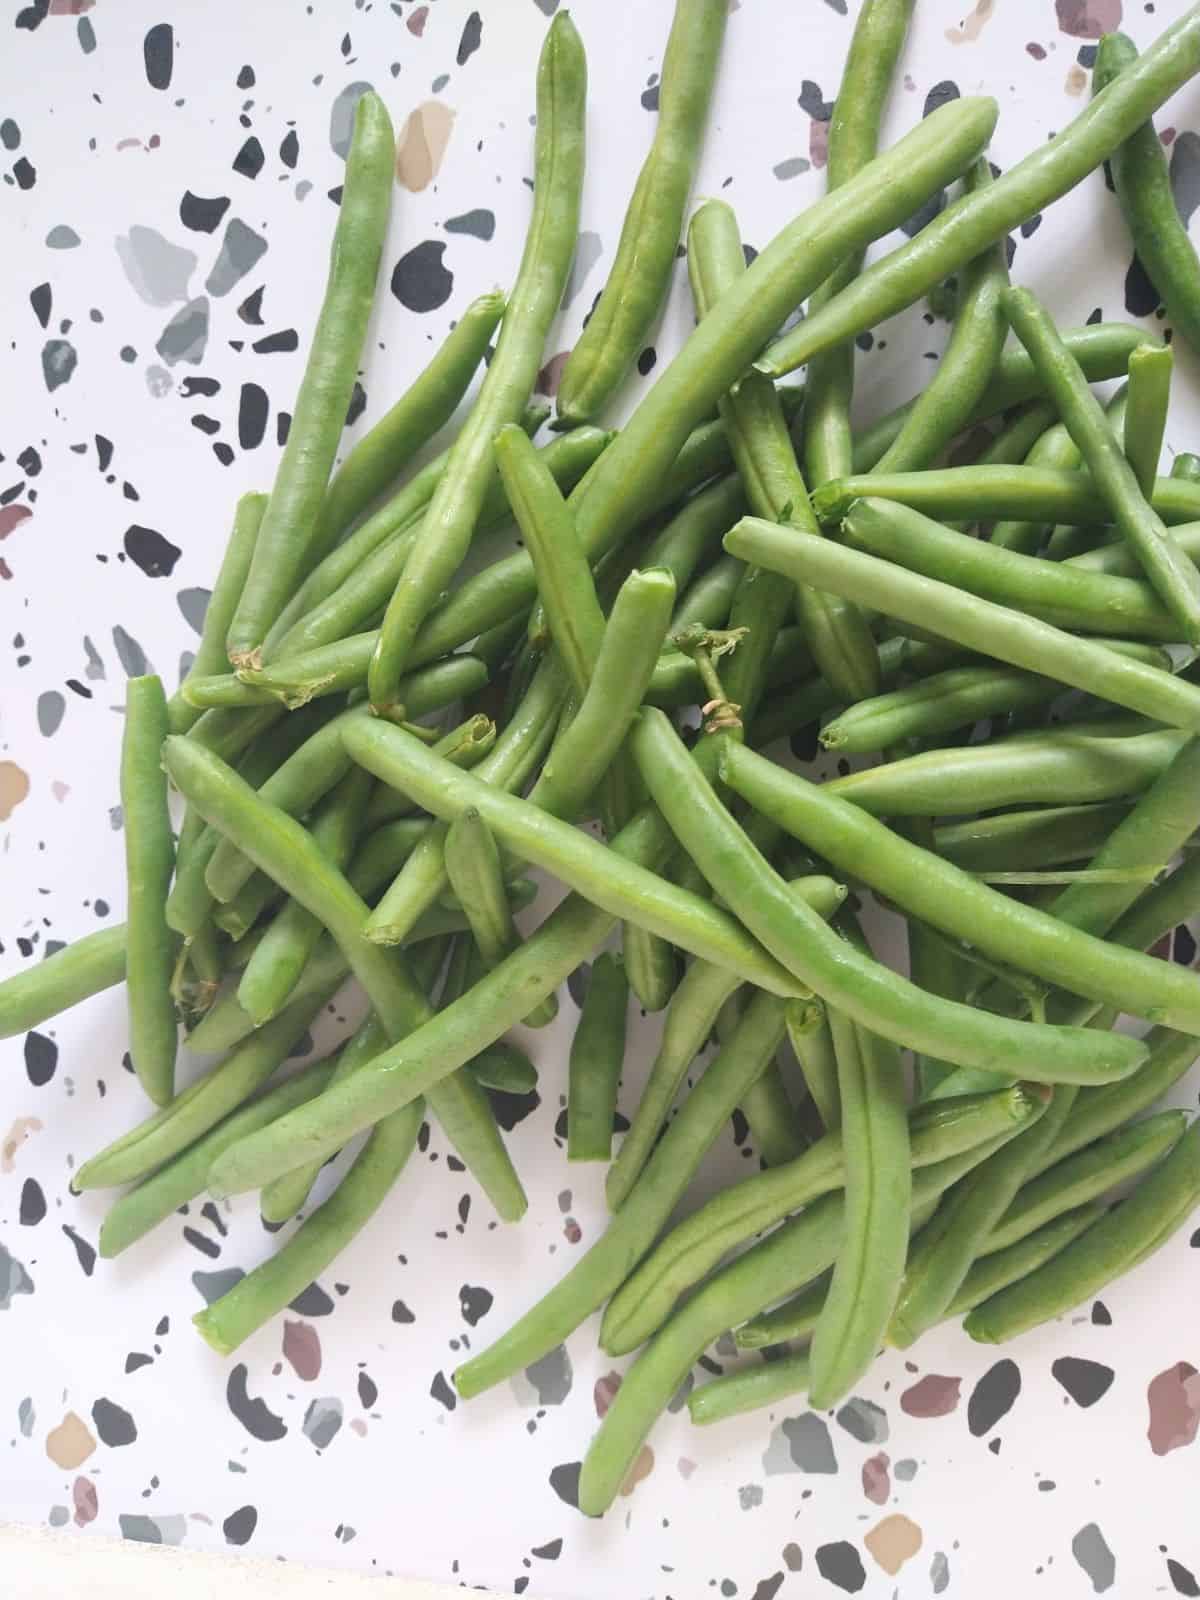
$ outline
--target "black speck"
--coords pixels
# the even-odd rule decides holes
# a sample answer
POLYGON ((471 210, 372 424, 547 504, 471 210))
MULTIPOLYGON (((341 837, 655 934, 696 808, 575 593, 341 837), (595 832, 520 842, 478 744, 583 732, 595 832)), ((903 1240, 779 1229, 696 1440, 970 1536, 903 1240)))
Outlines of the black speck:
POLYGON ((973 1436, 979 1437, 990 1431, 1001 1418, 1010 1410, 1021 1390, 1021 1375, 1016 1363, 1009 1359, 1002 1359, 994 1364, 974 1386, 968 1404, 968 1426, 973 1436))
POLYGON ((578 1488, 582 1462, 578 1461, 556 1465, 549 1474, 550 1485, 561 1500, 569 1506, 578 1508, 578 1488))
POLYGON ((494 1297, 486 1288, 464 1284, 459 1290, 460 1309, 464 1320, 473 1328, 486 1315, 492 1306, 494 1297))
POLYGON ((545 1545, 532 1548, 531 1553, 535 1558, 546 1560, 558 1560, 563 1547, 563 1539, 559 1537, 551 1540, 545 1545))
POLYGON ((152 88, 163 91, 169 87, 172 78, 174 42, 173 27, 165 22, 152 27, 145 36, 143 43, 143 53, 147 80, 152 88))
POLYGON ((245 323, 255 326, 261 326, 263 321, 261 312, 262 300, 264 290, 263 286, 259 286, 237 307, 237 315, 245 323))
POLYGON ((1112 1316, 1106 1305, 1098 1299, 1093 1305, 1091 1315, 1092 1325, 1103 1326, 1112 1326, 1112 1316))
POLYGON ((29 477, 35 477, 39 475, 42 469, 42 464, 40 456, 36 449, 31 445, 20 452, 17 456, 17 462, 23 472, 29 477))
POLYGON ((273 333, 253 342, 252 349, 260 354, 295 352, 299 345, 297 330, 289 328, 273 333))
POLYGON ((647 346, 640 354, 637 360, 637 370, 641 376, 648 376, 655 366, 657 359, 656 349, 652 346, 647 346))
POLYGON ((330 1315, 335 1306, 333 1300, 319 1284, 312 1283, 290 1303, 289 1309, 301 1315, 315 1317, 330 1315))
POLYGON ((153 1363, 153 1356, 143 1352, 130 1352, 126 1358, 124 1370, 127 1375, 153 1363))
POLYGON ((419 313, 436 310, 448 300, 453 288, 453 275, 444 265, 445 244, 440 241, 424 240, 400 257, 392 273, 391 292, 408 310, 419 313))
POLYGON ((430 1390, 430 1395, 449 1411, 453 1411, 457 1404, 457 1397, 455 1392, 443 1372, 439 1370, 432 1382, 430 1390))
POLYGON ((71 1226, 64 1224, 62 1228, 63 1233, 69 1238, 74 1248, 80 1266, 86 1276, 90 1277, 93 1273, 96 1259, 96 1249, 89 1243, 80 1237, 76 1231, 71 1226))
POLYGON ((36 170, 26 157, 22 156, 17 159, 13 166, 12 172, 19 188, 26 191, 32 188, 36 182, 36 170))
POLYGON ((95 1402, 92 1408, 92 1416, 100 1441, 113 1449, 133 1443, 138 1437, 136 1425, 130 1413, 103 1396, 95 1402))
POLYGON ((193 427, 209 436, 215 435, 220 429, 220 421, 203 413, 195 413, 190 420, 193 427))
POLYGON ((360 1371, 357 1378, 357 1390, 359 1401, 364 1410, 369 1410, 374 1407, 378 1399, 378 1387, 365 1371, 360 1371))
POLYGON ((927 117, 934 111, 960 97, 960 91, 957 85, 951 80, 943 80, 934 86, 928 93, 925 100, 923 111, 923 117, 927 117))
POLYGON ((0 142, 6 150, 15 150, 19 146, 21 136, 18 124, 11 118, 4 118, 0 123, 0 142))
POLYGON ((265 158, 261 144, 256 137, 250 136, 243 144, 233 162, 233 169, 241 175, 250 179, 255 179, 263 167, 265 158))
POLYGON ((294 170, 297 164, 299 152, 299 141, 295 129, 290 129, 281 142, 279 151, 280 159, 286 167, 294 170))
POLYGON ((644 110, 651 112, 657 112, 659 108, 660 94, 660 83, 656 74, 652 81, 642 92, 640 96, 640 102, 644 110))
POLYGON ((34 0, 31 4, 21 9, 17 14, 15 21, 16 28, 32 32, 38 28, 49 12, 49 0, 34 0))
POLYGON ((356 422, 366 408, 367 400, 366 392, 361 383, 357 379, 353 387, 350 401, 347 410, 345 426, 350 428, 356 422))
POLYGON ((233 449, 227 442, 217 441, 212 444, 213 453, 223 466, 231 465, 236 456, 233 449))
POLYGON ((1200 1596, 1200 1585, 1191 1571, 1173 1558, 1167 1558, 1168 1575, 1176 1592, 1192 1600, 1200 1596))
POLYGON ((32 1031, 25 1036, 24 1057, 26 1070, 30 1083, 41 1088, 53 1078, 58 1064, 58 1046, 52 1039, 36 1031, 32 1031))
POLYGON ((52 291, 49 283, 43 283, 35 287, 30 293, 30 304, 41 327, 45 329, 48 325, 52 309, 52 291))
POLYGON ((1172 947, 1172 958, 1176 963, 1190 967, 1196 959, 1197 950, 1196 941, 1190 929, 1184 924, 1180 924, 1175 930, 1172 947))
POLYGON ((219 393, 221 386, 219 380, 210 377, 189 375, 183 378, 180 387, 181 398, 206 397, 213 397, 219 393))
POLYGON ((212 1259, 219 1257, 221 1248, 218 1242, 209 1238, 190 1226, 185 1226, 183 1230, 183 1236, 186 1241, 203 1254, 212 1259))
POLYGON ((1125 278, 1124 295, 1126 311, 1134 317, 1146 317, 1154 313, 1160 302, 1160 297, 1139 257, 1135 252, 1125 278))
POLYGON ((535 1089, 526 1094, 520 1095, 489 1089, 487 1094, 497 1121, 504 1131, 510 1131, 534 1112, 541 1102, 539 1092, 535 1089))
POLYGON ((811 80, 803 80, 801 92, 798 98, 799 105, 814 121, 829 122, 833 113, 833 102, 824 99, 818 84, 811 80))
POLYGON ((180 202, 179 213, 183 225, 193 231, 213 233, 231 204, 229 197, 220 196, 209 198, 202 197, 186 190, 180 202))
POLYGON ((397 1299, 392 1303, 391 1318, 394 1323, 406 1325, 415 1322, 414 1314, 402 1299, 397 1299))
POLYGON ((838 1541, 817 1547, 815 1558, 818 1570, 825 1580, 847 1593, 857 1593, 865 1586, 866 1576, 861 1559, 855 1546, 846 1541, 838 1541))
POLYGON ((1099 1401, 1112 1385, 1115 1377, 1114 1371, 1105 1365, 1081 1358, 1061 1357, 1052 1363, 1051 1372, 1054 1377, 1081 1408, 1087 1408, 1099 1401))
POLYGON ((95 433, 94 439, 97 455, 97 462, 98 470, 102 473, 107 472, 113 457, 114 449, 112 442, 105 436, 95 433))
POLYGON ((289 1430, 282 1419, 270 1411, 263 1400, 249 1398, 247 1391, 247 1366, 243 1363, 237 1363, 230 1373, 227 1384, 227 1402, 231 1411, 253 1437, 265 1442, 273 1442, 285 1436, 289 1430))
POLYGON ((19 1223, 24 1226, 35 1226, 46 1216, 47 1206, 44 1194, 38 1181, 31 1176, 23 1181, 19 1205, 19 1223))
POLYGON ((78 355, 73 345, 64 338, 49 339, 43 346, 41 354, 41 361, 44 379, 48 391, 52 392, 69 381, 78 363, 78 355))
POLYGON ((258 1514, 255 1506, 247 1505, 232 1512, 223 1522, 222 1526, 226 1541, 229 1545, 242 1546, 248 1543, 257 1526, 258 1514))
POLYGON ((495 234, 496 219, 493 211, 485 208, 477 208, 446 220, 444 225, 446 233, 470 235, 485 242, 491 240, 495 234))
POLYGON ((148 577, 156 578, 170 575, 181 553, 179 549, 156 530, 132 524, 126 531, 123 542, 125 553, 148 577))
POLYGON ((248 64, 241 67, 236 80, 236 85, 239 89, 246 90, 255 86, 256 76, 253 67, 248 64))
POLYGON ((279 411, 276 416, 276 434, 277 442, 280 448, 286 445, 291 423, 291 414, 284 411, 279 411))
POLYGON ((468 17, 463 29, 456 56, 457 66, 463 66, 480 47, 482 30, 482 21, 479 11, 473 11, 468 17))
POLYGON ((257 384, 249 382, 241 386, 238 417, 238 443, 243 450, 255 449, 263 441, 269 414, 269 401, 266 392, 257 384))

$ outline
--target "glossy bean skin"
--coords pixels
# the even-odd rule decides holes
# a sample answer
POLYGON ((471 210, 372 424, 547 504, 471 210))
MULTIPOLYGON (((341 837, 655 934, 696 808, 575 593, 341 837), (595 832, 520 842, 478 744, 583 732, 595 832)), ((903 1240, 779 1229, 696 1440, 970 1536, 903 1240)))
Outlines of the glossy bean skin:
POLYGON ((556 400, 558 416, 569 424, 589 420, 601 413, 635 363, 665 297, 687 203, 699 157, 720 54, 727 12, 721 0, 677 0, 659 79, 658 115, 652 146, 639 173, 623 223, 609 277, 562 371, 556 400))
MULTIPOLYGON (((1130 354, 1128 398, 1124 414, 1123 441, 1124 453, 1143 496, 1151 494, 1157 475, 1168 411, 1171 378, 1174 359, 1170 345, 1148 342, 1130 354)), ((1198 264, 1196 286, 1200 308, 1200 264, 1198 264)))
MULTIPOLYGON (((1069 568, 1126 577, 1138 577, 1140 572, 1136 557, 1121 539, 1111 542, 1101 543, 1088 550, 1064 557, 1064 565, 1069 568)), ((1184 553, 1194 560, 1200 555, 1200 523, 1190 521, 1174 525, 1176 539, 1184 553)), ((1186 477, 1173 471, 1171 476, 1195 485, 1200 479, 1186 477)), ((1103 529, 1105 539, 1110 538, 1113 530, 1103 529)))
MULTIPOLYGON (((856 175, 878 152, 881 122, 913 12, 914 0, 867 0, 858 13, 828 127, 826 155, 826 186, 833 190, 856 175)), ((808 392, 804 422, 804 472, 814 486, 851 470, 853 448, 849 412, 854 380, 854 350, 851 344, 826 352, 809 365, 807 376, 808 392)), ((862 266, 860 251, 847 257, 809 297, 809 316, 851 282, 862 266)))
POLYGON ((12 1037, 38 1027, 39 1023, 124 980, 126 968, 126 926, 118 925, 85 935, 0 982, 0 1038, 12 1037))
POLYGON ((196 678, 224 672, 228 665, 225 647, 225 636, 244 587, 257 537, 266 510, 268 497, 260 493, 247 493, 238 499, 233 525, 204 614, 201 636, 190 666, 179 687, 168 701, 168 722, 171 733, 186 733, 199 718, 201 710, 188 701, 184 691, 187 683, 196 678))
MULTIPOLYGON (((1061 329, 1061 336, 1091 382, 1124 376, 1131 351, 1146 338, 1143 330, 1133 324, 1112 322, 1061 329)), ((1041 393, 1040 383, 1027 352, 1018 346, 1002 350, 994 374, 972 412, 960 422, 967 427, 1037 398, 1041 393)), ((857 434, 854 443, 853 472, 864 475, 877 465, 886 450, 899 434, 917 402, 918 396, 898 407, 857 434)))
POLYGON ((1026 289, 1005 289, 1001 304, 1013 330, 1026 347, 1079 450, 1091 480, 1126 541, 1134 551, 1149 582, 1179 627, 1181 637, 1200 645, 1200 574, 1180 549, 1146 496, 1153 490, 1153 476, 1144 493, 1134 469, 1121 448, 1083 374, 1058 337, 1051 318, 1034 295, 1026 289))
MULTIPOLYGON (((345 877, 331 864, 301 825, 262 798, 210 753, 195 748, 190 741, 174 738, 164 746, 164 761, 174 782, 208 819, 248 850, 255 864, 322 921, 332 934, 392 1040, 402 1037, 430 1017, 431 1009, 398 954, 378 949, 361 936, 368 908, 345 877)), ((430 1102, 448 1137, 478 1177, 504 1220, 515 1220, 524 1211, 525 1197, 483 1093, 473 1080, 457 1074, 438 1084, 430 1102)))
POLYGON ((534 386, 549 325, 560 304, 576 243, 583 176, 586 64, 582 43, 571 19, 564 13, 553 19, 542 47, 537 76, 533 209, 520 267, 508 301, 496 349, 470 417, 452 447, 449 460, 386 611, 367 679, 371 701, 377 711, 387 711, 395 700, 400 679, 412 664, 413 646, 422 623, 459 568, 466 553, 493 468, 492 441, 502 425, 516 421, 534 386))
POLYGON ((624 1061, 629 985, 620 956, 604 951, 592 964, 589 985, 571 1046, 568 1063, 567 1154, 569 1161, 609 1160, 618 1086, 624 1061))
MULTIPOLYGON (((714 889, 770 951, 819 996, 882 1036, 936 1057, 1003 1070, 1007 1062, 1012 1077, 1021 1076, 1031 1061, 1069 1077, 1124 1076, 1144 1060, 1142 1047, 1127 1039, 1099 1038, 1089 1030, 1054 1029, 1033 1024, 1002 1024, 960 1005, 931 997, 857 952, 810 913, 773 872, 717 798, 662 713, 648 708, 641 715, 633 733, 633 751, 650 792, 678 839, 704 873, 714 889)), ((718 745, 719 757, 726 757, 739 747, 718 745)))
POLYGON ((166 908, 175 852, 167 801, 167 783, 159 754, 168 730, 167 702, 160 680, 152 674, 128 679, 120 768, 120 793, 124 826, 127 893, 126 968, 130 1053, 139 1082, 155 1105, 168 1106, 173 1096, 178 1027, 171 988, 176 944, 167 922, 166 908))
POLYGON ((965 870, 979 873, 1041 869, 1090 858, 1128 812, 1128 804, 1120 803, 1036 808, 974 818, 964 822, 944 824, 934 829, 936 853, 965 870))
POLYGON ((814 1016, 814 1002, 799 1001, 790 1003, 786 1015, 789 1040, 798 1061, 803 1079, 827 1133, 832 1135, 841 1126, 841 1109, 836 1054, 827 1008, 816 1003, 818 1010, 814 1016))
MULTIPOLYGON (((1137 952, 1117 948, 1084 928, 1090 918, 1048 914, 1017 902, 898 834, 861 809, 756 754, 730 745, 723 751, 722 776, 737 793, 843 872, 854 874, 904 910, 992 958, 1091 998, 1190 1031, 1200 1032, 1200 977, 1137 952)), ((1074 905, 1085 887, 1111 905, 1113 896, 1137 894, 1126 885, 1074 885, 1058 899, 1074 905)), ((1194 788, 1190 808, 1182 794, 1171 810, 1195 818, 1194 788)), ((1092 925, 1106 928, 1103 917, 1092 925)))
POLYGON ((1160 1246, 1190 1215, 1200 1195, 1200 1123, 1195 1120, 1164 1161, 1138 1184, 1120 1207, 1106 1213, 1059 1254, 1016 1283, 996 1293, 973 1309, 964 1321, 964 1330, 976 1341, 997 1344, 1077 1305, 1160 1246))
POLYGON ((772 376, 780 376, 834 345, 843 343, 911 304, 988 245, 1073 188, 1108 157, 1200 68, 1200 17, 1190 11, 1160 35, 1153 46, 1057 134, 1006 171, 989 188, 964 196, 949 206, 915 238, 872 265, 851 286, 797 329, 777 340, 758 364, 772 376))
POLYGON ((352 391, 371 307, 386 228, 393 175, 394 135, 387 112, 378 95, 368 91, 358 101, 338 216, 331 248, 329 274, 301 385, 294 404, 288 438, 254 548, 249 571, 227 634, 225 647, 234 665, 253 659, 269 629, 308 567, 323 555, 317 531, 320 511, 352 391))
MULTIPOLYGON (((1078 447, 1063 424, 1056 420, 1038 439, 1023 458, 1023 463, 1033 468, 1046 467, 1063 470, 1077 469, 1081 459, 1078 447)), ((1046 524, 1036 521, 1001 519, 993 525, 989 543, 998 549, 1015 551, 1025 555, 1037 555, 1047 530, 1046 524)))
MULTIPOLYGON (((1133 130, 1110 156, 1112 182, 1139 259, 1165 305, 1170 323, 1193 349, 1200 349, 1200 261, 1178 212, 1171 185, 1168 163, 1152 121, 1148 118, 1141 126, 1133 130)), ((1093 94, 1098 95, 1139 61, 1137 49, 1126 35, 1114 32, 1104 36, 1098 46, 1092 81, 1093 94)))
MULTIPOLYGON (((772 565, 827 587, 839 589, 865 606, 877 606, 881 600, 891 614, 967 649, 977 649, 1011 665, 1036 671, 1172 726, 1187 728, 1200 726, 1200 689, 1170 674, 1107 651, 1103 647, 1010 608, 973 596, 940 581, 915 575, 853 549, 789 529, 786 540, 779 538, 771 524, 747 517, 726 536, 726 548, 761 565, 772 565)), ((890 516, 886 503, 860 500, 844 520, 849 527, 864 529, 877 512, 882 520, 890 516)))
POLYGON ((690 1419, 695 1425, 705 1426, 764 1407, 809 1390, 811 1375, 808 1354, 791 1355, 750 1369, 735 1370, 690 1392, 687 1400, 690 1419))
MULTIPOLYGON (((496 725, 487 715, 476 714, 446 734, 432 747, 439 756, 469 770, 486 757, 494 747, 497 735, 496 725)), ((407 798, 376 784, 373 789, 366 810, 363 827, 369 830, 411 814, 414 809, 407 798)))
POLYGON ((1105 1213, 1106 1205, 1094 1202, 1067 1213, 1004 1249, 976 1259, 946 1310, 947 1317, 962 1316, 1001 1289, 1020 1280, 1056 1256, 1105 1213))

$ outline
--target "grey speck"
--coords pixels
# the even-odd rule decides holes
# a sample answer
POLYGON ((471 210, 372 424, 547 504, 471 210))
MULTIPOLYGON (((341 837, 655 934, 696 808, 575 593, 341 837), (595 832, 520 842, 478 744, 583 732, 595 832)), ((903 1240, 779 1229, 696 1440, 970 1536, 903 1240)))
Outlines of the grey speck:
POLYGON ((139 1514, 120 1514, 118 1519, 122 1537, 131 1541, 174 1546, 182 1545, 187 1529, 187 1519, 181 1514, 162 1516, 155 1518, 139 1514))
POLYGON ((63 1505, 56 1505, 50 1508, 48 1520, 51 1527, 58 1528, 66 1526, 70 1519, 70 1513, 69 1508, 63 1505))
POLYGON ((46 237, 46 246, 51 249, 64 250, 78 247, 81 243, 80 236, 70 227, 64 224, 60 224, 51 228, 46 237))
POLYGON ((109 816, 110 826, 113 831, 120 831, 123 825, 123 808, 119 805, 115 805, 109 808, 109 816))
POLYGON ((174 381, 168 370, 157 364, 152 364, 146 369, 145 378, 148 391, 153 398, 160 399, 166 396, 173 389, 174 381))
POLYGON ((18 1409, 18 1419, 21 1436, 28 1438, 32 1436, 36 1418, 34 1403, 31 1397, 26 1397, 21 1400, 18 1409))
POLYGON ((332 149, 343 161, 347 158, 351 144, 356 107, 359 99, 374 87, 368 82, 358 81, 347 85, 337 96, 332 105, 330 115, 329 138, 332 149))
POLYGON ((203 358, 209 333, 209 302, 204 296, 187 303, 169 320, 154 348, 169 367, 180 361, 198 365, 203 358))
POLYGON ((256 265, 268 248, 266 240, 235 216, 227 225, 218 257, 205 283, 206 290, 216 298, 225 295, 256 265))
POLYGON ((603 247, 599 234, 590 230, 584 230, 579 235, 571 270, 562 300, 562 309, 568 308, 579 293, 591 270, 601 256, 603 247))
POLYGON ((4 1245, 0 1243, 0 1311, 9 1309, 14 1298, 19 1295, 31 1295, 34 1291, 34 1284, 23 1264, 9 1253, 4 1245))
POLYGON ((944 1552, 939 1551, 934 1554, 930 1568, 930 1579, 932 1592, 935 1596, 942 1593, 949 1587, 950 1573, 948 1558, 944 1552))
POLYGON ((47 341, 42 348, 41 359, 44 379, 48 391, 52 392, 70 380, 78 362, 78 355, 73 345, 66 339, 56 338, 47 341))
POLYGON ((547 1407, 562 1404, 570 1394, 573 1382, 573 1370, 565 1346, 560 1345, 512 1379, 512 1386, 520 1403, 527 1406, 547 1407))
POLYGON ((494 211, 486 208, 476 208, 449 219, 444 224, 446 232, 453 234, 465 234, 483 241, 489 241, 494 237, 496 222, 494 211))
POLYGON ((449 82, 449 74, 442 73, 433 79, 431 85, 431 92, 438 95, 446 86, 449 82))
POLYGON ((179 609, 185 620, 197 635, 201 634, 209 602, 211 598, 211 590, 199 587, 194 587, 179 591, 176 598, 179 609))
POLYGON ((1178 134, 1172 146, 1170 161, 1170 180, 1173 196, 1182 221, 1186 228, 1200 201, 1200 135, 1190 131, 1184 131, 1178 134))
POLYGON ((228 1268, 210 1272, 196 1271, 191 1274, 193 1284, 207 1305, 212 1303, 233 1288, 245 1275, 241 1268, 228 1268))
POLYGON ((889 1436, 889 1426, 886 1413, 878 1406, 868 1400, 855 1396, 850 1399, 837 1411, 836 1421, 858 1441, 865 1444, 886 1442, 889 1436))
POLYGON ((114 646, 126 674, 131 677, 141 676, 153 671, 152 665, 148 660, 142 647, 120 624, 113 626, 112 634, 114 646))
POLYGON ((197 264, 197 256, 189 250, 173 244, 155 229, 134 224, 127 235, 118 235, 115 241, 117 252, 128 280, 141 298, 150 305, 163 307, 187 299, 189 279, 197 264))
POLYGON ((738 1492, 739 1503, 742 1511, 748 1511, 756 1508, 762 1504, 764 1496, 763 1487, 758 1484, 752 1483, 739 1487, 738 1492))
POLYGON ((892 1469, 893 1475, 897 1480, 907 1482, 915 1478, 918 1470, 918 1462, 912 1458, 905 1458, 895 1462, 892 1469))
POLYGON ((1076 1533, 1071 1542, 1072 1552, 1077 1562, 1090 1579, 1095 1593, 1103 1593, 1111 1587, 1115 1579, 1115 1559, 1096 1523, 1088 1523, 1076 1533))
POLYGON ((65 698, 58 690, 48 690, 39 694, 36 707, 39 729, 43 736, 50 737, 56 732, 62 721, 65 711, 65 698))
POLYGON ((688 1398, 695 1384, 695 1373, 693 1368, 688 1374, 668 1404, 668 1411, 672 1414, 678 1414, 686 1404, 688 1398))
POLYGON ((295 190, 295 198, 299 201, 303 201, 312 190, 314 184, 309 180, 301 180, 296 183, 295 190))
POLYGON ((322 1449, 328 1446, 340 1430, 343 1422, 343 1404, 336 1396, 313 1400, 307 1408, 302 1426, 303 1433, 317 1449, 322 1449))
POLYGON ((827 1426, 815 1413, 808 1412, 797 1418, 785 1418, 773 1432, 768 1448, 763 1457, 763 1469, 769 1475, 797 1472, 820 1474, 837 1473, 837 1462, 827 1426))
POLYGON ((85 676, 91 681, 104 680, 106 675, 103 661, 90 638, 85 636, 83 642, 86 657, 85 676))
POLYGON ((781 161, 772 168, 773 176, 782 181, 787 181, 803 174, 810 170, 811 162, 805 157, 792 157, 781 161))

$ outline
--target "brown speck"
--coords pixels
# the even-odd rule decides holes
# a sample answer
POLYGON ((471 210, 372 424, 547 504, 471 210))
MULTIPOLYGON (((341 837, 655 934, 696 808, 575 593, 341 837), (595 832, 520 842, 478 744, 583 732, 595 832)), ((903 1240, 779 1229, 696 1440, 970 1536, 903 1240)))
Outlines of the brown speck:
POLYGON ((96 1450, 96 1441, 83 1421, 75 1412, 69 1411, 57 1428, 51 1430, 46 1439, 46 1453, 55 1465, 65 1470, 75 1470, 96 1450))
POLYGON ((1104 34, 1118 30, 1121 26, 1123 5, 1122 0, 1054 0, 1059 30, 1073 37, 1098 41, 1104 34))
POLYGON ((84 1476, 78 1476, 74 1482, 72 1492, 74 1508, 74 1520, 77 1526, 83 1527, 93 1521, 98 1514, 98 1499, 96 1487, 90 1479, 84 1476))
POLYGON ((1064 85, 1065 91, 1069 96, 1078 97, 1084 93, 1088 84, 1088 74, 1078 63, 1074 63, 1068 71, 1064 85))
POLYGON ((813 166, 819 169, 826 167, 828 145, 829 123, 825 120, 814 119, 810 121, 809 156, 813 166))
POLYGON ((396 174, 399 184, 413 192, 423 191, 437 176, 449 142, 455 119, 455 112, 441 101, 428 101, 409 114, 401 130, 396 149, 396 174))
POLYGON ((862 1468, 862 1486, 866 1498, 875 1504, 882 1505, 887 1503, 891 1487, 888 1455, 884 1452, 880 1452, 864 1461, 862 1468))
POLYGON ((1029 41, 1025 47, 1026 53, 1034 60, 1039 62, 1044 61, 1047 57, 1047 51, 1041 44, 1034 41, 1029 41))
POLYGON ((10 817, 14 809, 27 798, 30 790, 29 778, 25 771, 12 761, 0 761, 0 821, 5 821, 10 817))
POLYGON ((1162 1455, 1193 1442, 1200 1430, 1200 1375, 1190 1363, 1179 1361, 1153 1378, 1148 1387, 1149 1424, 1147 1434, 1153 1453, 1162 1455))
POLYGON ((282 1345, 283 1356, 301 1381, 314 1381, 321 1371, 322 1359, 321 1346, 317 1330, 306 1322, 285 1320, 282 1345))
POLYGON ((593 1391, 594 1407, 598 1418, 603 1418, 621 1386, 621 1376, 616 1371, 611 1371, 596 1380, 593 1391))
POLYGON ((550 358, 539 372, 534 387, 535 392, 553 398, 557 393, 563 370, 570 354, 569 350, 557 353, 550 358))
POLYGON ((686 1481, 692 1476, 696 1469, 696 1463, 689 1458, 683 1457, 677 1461, 677 1469, 681 1477, 686 1481))
POLYGON ((31 1117, 20 1117, 15 1120, 0 1146, 0 1173, 8 1174, 14 1170, 14 1159, 17 1151, 32 1134, 42 1130, 43 1124, 39 1119, 31 1117))
POLYGON ((959 1404, 961 1381, 958 1377, 930 1374, 923 1378, 902 1393, 900 1400, 901 1408, 906 1414, 921 1418, 932 1418, 947 1415, 953 1412, 959 1404))
POLYGON ((885 1518, 864 1536, 864 1544, 878 1565, 887 1573, 894 1576, 905 1562, 920 1550, 923 1540, 921 1529, 905 1515, 897 1513, 885 1518))
POLYGON ((20 523, 32 516, 31 508, 21 504, 11 504, 0 507, 0 539, 6 539, 20 523))
POLYGON ((406 27, 414 36, 419 37, 423 36, 428 15, 428 6, 422 5, 412 12, 406 20, 406 27))
POLYGON ((567 1217, 564 1223, 564 1235, 568 1244, 577 1245, 582 1239, 582 1230, 575 1217, 567 1217))
POLYGON ((976 0, 976 4, 972 12, 960 23, 945 30, 945 36, 949 43, 956 45, 975 42, 979 37, 985 25, 993 16, 995 8, 994 0, 976 0))
POLYGON ((655 1460, 653 1452, 649 1446, 643 1445, 630 1471, 622 1485, 620 1492, 623 1497, 631 1496, 639 1483, 649 1476, 653 1469, 655 1460))

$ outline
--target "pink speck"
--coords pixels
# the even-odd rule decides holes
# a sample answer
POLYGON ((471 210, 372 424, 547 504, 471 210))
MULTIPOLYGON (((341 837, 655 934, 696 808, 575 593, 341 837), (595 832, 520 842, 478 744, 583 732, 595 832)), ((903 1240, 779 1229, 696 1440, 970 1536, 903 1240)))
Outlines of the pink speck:
POLYGON ((53 780, 51 784, 51 791, 57 801, 61 803, 71 792, 70 786, 60 780, 53 780))
POLYGON ((810 123, 809 150, 810 158, 814 167, 823 168, 827 163, 827 157, 829 122, 813 119, 810 123))
POLYGON ((1028 42, 1025 48, 1028 55, 1036 61, 1042 61, 1046 59, 1047 55, 1046 49, 1041 45, 1035 42, 1028 42))
POLYGON ((603 1419, 613 1399, 621 1386, 621 1376, 614 1370, 598 1378, 594 1386, 593 1393, 594 1405, 597 1417, 603 1419))
POLYGON ((862 1481, 863 1491, 867 1499, 878 1505, 886 1504, 890 1494, 891 1487, 888 1455, 883 1451, 865 1460, 862 1467, 862 1481))
POLYGON ((923 1378, 902 1393, 900 1401, 901 1408, 906 1414, 921 1418, 933 1418, 950 1414, 958 1407, 960 1396, 961 1378, 931 1374, 923 1378))
POLYGON ((20 504, 13 504, 0 507, 0 539, 6 538, 25 520, 32 516, 32 510, 27 506, 20 504))
POLYGON ((422 37, 424 32, 428 16, 428 6, 420 6, 408 17, 406 25, 411 34, 417 37, 422 37))
POLYGON ((77 1526, 83 1527, 93 1521, 98 1514, 98 1497, 96 1487, 90 1478, 81 1475, 75 1479, 72 1490, 74 1509, 74 1520, 77 1526))

